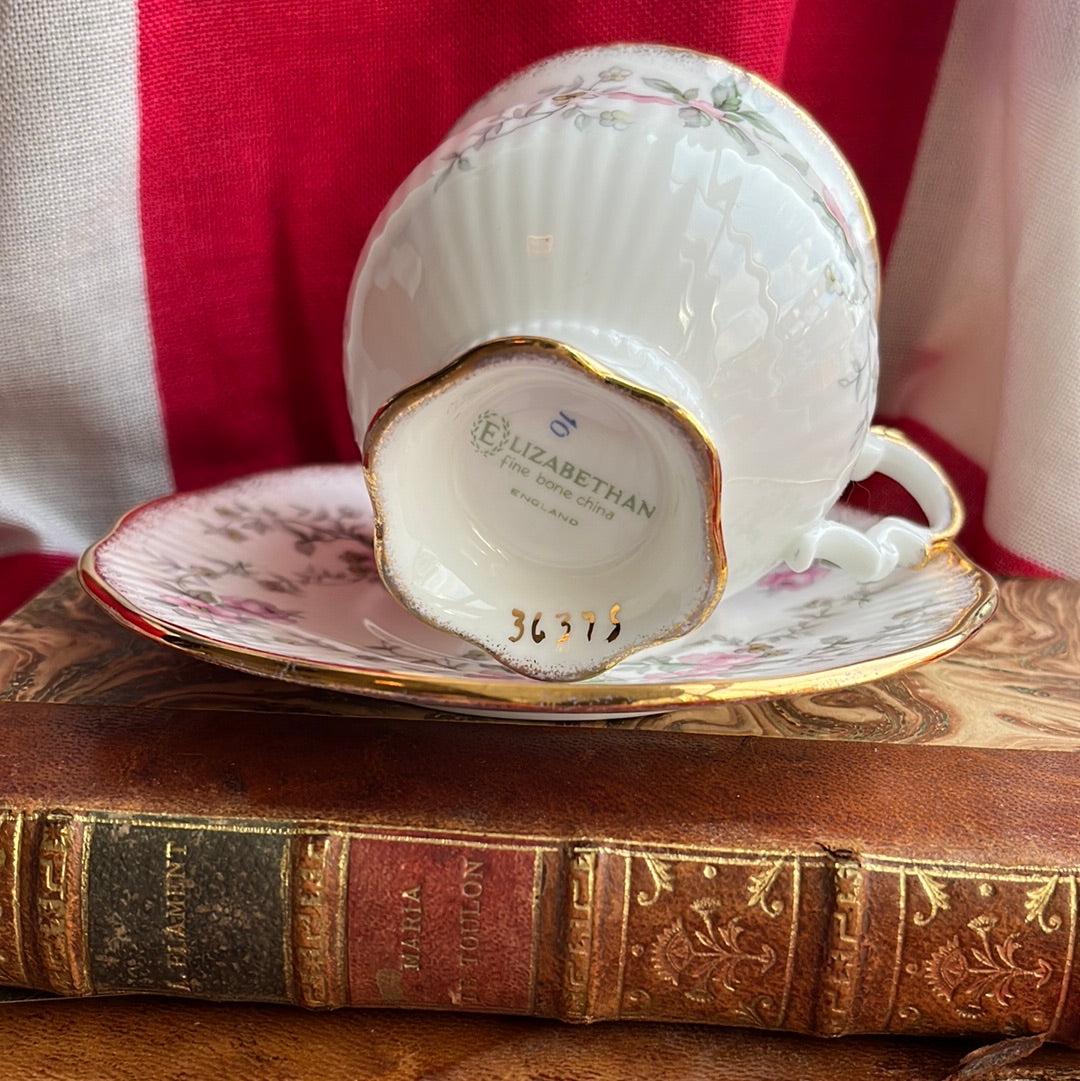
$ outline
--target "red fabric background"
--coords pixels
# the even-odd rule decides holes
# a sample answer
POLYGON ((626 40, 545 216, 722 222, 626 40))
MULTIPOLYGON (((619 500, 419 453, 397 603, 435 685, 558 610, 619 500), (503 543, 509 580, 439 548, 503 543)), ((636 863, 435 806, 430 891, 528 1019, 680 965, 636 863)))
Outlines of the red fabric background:
POLYGON ((38 553, 23 553, 0 558, 0 618, 4 618, 74 564, 75 556, 38 553))
POLYGON ((207 5, 197 0, 144 4, 140 38, 143 228, 153 334, 173 467, 179 489, 196 487, 277 465, 356 457, 341 378, 341 330, 347 290, 365 235, 390 193, 474 99, 511 71, 562 48, 618 40, 661 41, 718 53, 788 88, 834 135, 866 185, 886 247, 895 227, 952 7, 941 0, 880 0, 872 5, 845 5, 843 20, 831 0, 776 0, 679 5, 632 2, 481 5, 474 2, 358 3, 354 0, 268 0, 256 5, 207 5))

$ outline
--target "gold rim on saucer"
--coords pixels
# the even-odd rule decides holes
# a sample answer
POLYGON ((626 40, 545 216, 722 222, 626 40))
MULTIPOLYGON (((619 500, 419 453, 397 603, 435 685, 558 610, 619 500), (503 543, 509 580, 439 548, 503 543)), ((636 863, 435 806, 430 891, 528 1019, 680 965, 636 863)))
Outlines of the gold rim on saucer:
MULTIPOLYGON (((213 517, 229 500, 254 507, 294 506, 310 493, 311 506, 338 506, 345 492, 361 508, 368 501, 359 465, 302 467, 246 478, 199 492, 167 496, 132 510, 82 556, 77 574, 90 595, 119 622, 141 634, 200 659, 246 672, 308 685, 461 712, 477 711, 534 716, 646 713, 725 702, 819 692, 890 676, 950 653, 988 619, 996 606, 997 583, 949 542, 938 547, 921 567, 898 573, 898 586, 877 584, 878 593, 862 589, 859 613, 899 592, 881 621, 885 630, 901 616, 916 621, 925 617, 927 588, 939 599, 943 583, 953 588, 933 632, 906 647, 852 660, 839 645, 806 669, 747 678, 735 668, 726 676, 697 671, 646 681, 631 674, 674 647, 647 652, 593 679, 581 682, 535 682, 464 655, 438 655, 431 646, 414 645, 419 661, 407 664, 400 660, 401 647, 413 647, 411 626, 431 630, 402 614, 396 648, 379 657, 378 665, 362 659, 364 648, 339 640, 341 658, 306 658, 280 648, 255 647, 238 643, 229 623, 209 627, 194 616, 142 596, 132 582, 149 583, 157 591, 175 589, 148 566, 147 538, 197 561, 200 553, 191 554, 188 533, 230 555, 232 542, 221 538, 231 527, 213 517), (449 661, 474 671, 454 671, 449 661), (424 671, 424 655, 432 658, 424 671)), ((329 587, 338 596, 370 604, 387 598, 378 581, 359 580, 351 586, 329 587)), ((725 612, 723 604, 705 627, 682 640, 683 657, 713 647, 700 638, 725 612)), ((804 591, 805 596, 830 590, 835 572, 822 570, 820 582, 804 591)), ((264 539, 254 531, 245 542, 257 556, 264 539)), ((813 619, 814 604, 828 604, 830 597, 801 605, 813 619)), ((831 595, 834 606, 856 605, 855 600, 831 595)), ((307 635, 302 625, 283 623, 290 634, 307 635)), ((757 647, 752 636, 742 652, 746 661, 757 647)), ((273 575, 273 559, 261 573, 273 575)))

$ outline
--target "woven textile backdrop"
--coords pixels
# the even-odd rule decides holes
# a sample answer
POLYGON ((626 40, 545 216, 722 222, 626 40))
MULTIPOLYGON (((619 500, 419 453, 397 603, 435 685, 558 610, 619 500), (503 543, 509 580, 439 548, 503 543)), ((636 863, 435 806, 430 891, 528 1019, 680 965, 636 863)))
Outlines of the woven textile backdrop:
POLYGON ((341 327, 350 276, 367 231, 392 190, 471 101, 514 69, 562 48, 620 40, 652 40, 719 53, 779 84, 813 113, 837 140, 866 187, 886 257, 881 412, 930 446, 960 483, 970 511, 965 547, 993 570, 1080 574, 1079 426, 1077 186, 1070 149, 1080 144, 1077 29, 1067 2, 877 0, 871 5, 802 0, 523 2, 309 0, 25 0, 0 10, 0 615, 48 581, 128 508, 149 498, 281 465, 356 458, 341 376, 341 327))

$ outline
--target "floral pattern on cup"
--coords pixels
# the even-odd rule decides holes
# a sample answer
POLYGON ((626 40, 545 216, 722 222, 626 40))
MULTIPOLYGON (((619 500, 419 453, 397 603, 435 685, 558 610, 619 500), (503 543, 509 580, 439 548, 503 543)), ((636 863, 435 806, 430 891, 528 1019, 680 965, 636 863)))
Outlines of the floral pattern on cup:
POLYGON ((708 86, 677 86, 666 79, 640 74, 621 66, 610 66, 593 76, 578 74, 572 81, 544 89, 537 101, 480 121, 469 130, 461 148, 446 156, 435 183, 438 188, 456 171, 467 171, 475 167, 474 155, 487 145, 524 128, 557 117, 570 122, 581 132, 595 125, 623 131, 635 122, 624 106, 656 104, 675 107, 680 120, 687 129, 720 126, 750 158, 767 148, 800 175, 820 216, 842 244, 847 259, 854 268, 857 264, 853 241, 835 195, 812 175, 810 165, 769 118, 746 101, 751 79, 744 74, 728 76, 708 86))

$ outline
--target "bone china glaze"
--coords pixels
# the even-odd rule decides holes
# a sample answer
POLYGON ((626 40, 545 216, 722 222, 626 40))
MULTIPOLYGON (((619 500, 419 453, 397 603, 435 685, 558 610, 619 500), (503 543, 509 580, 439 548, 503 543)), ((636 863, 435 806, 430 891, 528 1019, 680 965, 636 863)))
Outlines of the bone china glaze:
POLYGON ((584 679, 638 649, 685 634, 708 617, 724 593, 736 593, 782 562, 804 566, 820 554, 870 579, 921 556, 955 524, 955 501, 933 467, 904 466, 937 533, 894 521, 872 539, 824 521, 848 481, 915 452, 869 430, 876 394, 878 264, 871 219, 849 170, 816 124, 778 92, 722 60, 655 46, 614 46, 558 56, 507 81, 478 103, 400 187, 372 231, 357 268, 347 321, 346 366, 351 410, 379 523, 376 540, 380 572, 394 595, 424 620, 478 643, 514 669, 540 678, 584 679))

